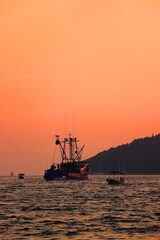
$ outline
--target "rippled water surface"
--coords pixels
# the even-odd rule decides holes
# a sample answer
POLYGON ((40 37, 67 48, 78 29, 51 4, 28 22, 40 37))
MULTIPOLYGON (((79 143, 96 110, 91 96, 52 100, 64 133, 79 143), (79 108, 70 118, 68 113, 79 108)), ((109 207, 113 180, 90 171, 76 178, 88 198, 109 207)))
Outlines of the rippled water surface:
POLYGON ((107 176, 90 176, 89 180, 85 181, 69 181, 63 180, 46 182, 42 176, 38 177, 27 177, 21 180, 16 177, 0 177, 0 239, 33 239, 100 239, 145 239, 160 240, 160 176, 128 176, 126 180, 126 184, 121 186, 108 186, 105 180, 107 176))

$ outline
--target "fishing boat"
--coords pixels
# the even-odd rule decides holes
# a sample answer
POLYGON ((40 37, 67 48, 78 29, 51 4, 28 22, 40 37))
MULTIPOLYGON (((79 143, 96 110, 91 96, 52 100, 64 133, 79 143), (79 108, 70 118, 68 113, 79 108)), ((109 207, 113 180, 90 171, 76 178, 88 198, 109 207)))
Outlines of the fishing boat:
POLYGON ((45 170, 44 177, 45 180, 52 180, 61 179, 65 180, 69 179, 82 180, 87 180, 90 173, 90 169, 88 165, 84 160, 81 160, 84 145, 80 148, 78 148, 78 146, 77 142, 80 142, 76 139, 78 138, 70 137, 73 135, 69 134, 69 137, 64 139, 63 141, 60 141, 59 135, 56 135, 56 139, 55 144, 59 146, 62 159, 60 164, 53 163, 49 169, 45 170))
POLYGON ((10 175, 12 178, 14 176, 13 171, 12 171, 10 175))
POLYGON ((109 183, 107 184, 113 185, 117 185, 126 183, 125 182, 124 175, 126 175, 122 172, 114 171, 111 171, 107 179, 105 180, 109 183))
POLYGON ((20 173, 18 175, 18 179, 24 179, 24 175, 26 174, 20 173))

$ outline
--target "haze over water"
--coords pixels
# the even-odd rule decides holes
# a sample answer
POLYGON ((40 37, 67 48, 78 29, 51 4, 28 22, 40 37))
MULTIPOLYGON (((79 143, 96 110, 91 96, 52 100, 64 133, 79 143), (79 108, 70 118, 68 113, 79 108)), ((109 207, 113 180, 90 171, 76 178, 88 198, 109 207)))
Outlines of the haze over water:
POLYGON ((6 240, 11 239, 66 239, 132 239, 137 240, 139 239, 156 240, 160 239, 160 194, 159 190, 160 176, 127 176, 126 184, 122 186, 109 186, 106 182, 106 176, 90 176, 89 180, 85 181, 67 181, 63 180, 46 182, 42 176, 36 177, 29 176, 20 181, 17 177, 0 177, 0 239, 6 240))

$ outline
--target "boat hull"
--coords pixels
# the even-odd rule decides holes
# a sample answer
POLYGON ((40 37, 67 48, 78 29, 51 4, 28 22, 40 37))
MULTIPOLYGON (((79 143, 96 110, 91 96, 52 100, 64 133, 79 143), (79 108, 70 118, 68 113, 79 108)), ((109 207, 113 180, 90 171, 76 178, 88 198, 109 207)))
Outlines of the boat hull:
POLYGON ((21 173, 23 174, 19 174, 18 176, 18 179, 24 179, 24 175, 26 174, 21 173))
POLYGON ((105 180, 109 183, 108 184, 112 185, 116 185, 123 184, 123 183, 117 180, 109 178, 108 178, 105 180))
POLYGON ((57 171, 53 172, 45 172, 44 177, 45 180, 49 180, 64 179, 82 180, 87 180, 89 175, 89 173, 85 173, 83 174, 71 172, 60 171, 57 171))

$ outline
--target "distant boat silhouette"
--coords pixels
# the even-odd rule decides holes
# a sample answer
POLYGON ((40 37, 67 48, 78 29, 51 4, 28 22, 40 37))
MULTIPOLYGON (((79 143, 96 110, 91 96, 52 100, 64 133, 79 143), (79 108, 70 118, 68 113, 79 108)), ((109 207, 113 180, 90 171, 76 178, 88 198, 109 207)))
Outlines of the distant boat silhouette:
POLYGON ((19 180, 20 179, 24 179, 24 175, 26 174, 21 173, 19 174, 18 175, 19 180))
POLYGON ((115 171, 111 171, 109 177, 105 180, 109 183, 107 184, 115 185, 124 184, 125 183, 124 176, 125 174, 121 172, 115 171))
POLYGON ((14 176, 13 171, 12 171, 10 175, 10 176, 14 176))

